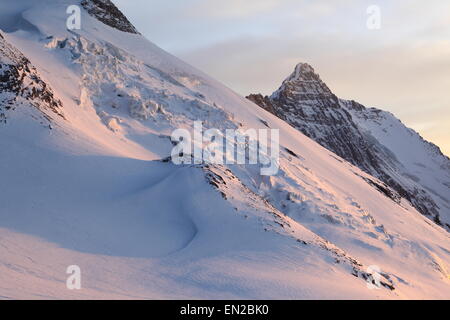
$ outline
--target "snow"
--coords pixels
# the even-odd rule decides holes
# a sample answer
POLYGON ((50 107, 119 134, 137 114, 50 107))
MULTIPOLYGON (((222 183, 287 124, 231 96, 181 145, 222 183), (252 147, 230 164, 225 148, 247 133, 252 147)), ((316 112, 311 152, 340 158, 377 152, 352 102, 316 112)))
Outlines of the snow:
MULTIPOLYGON (((0 25, 4 38, 27 57, 62 102, 65 119, 57 118, 52 121, 53 130, 33 118, 44 112, 23 106, 14 111, 6 124, 0 124, 0 204, 0 297, 7 299, 203 298, 222 299, 230 298, 277 299, 345 298, 366 299, 432 298, 447 299, 450 295, 449 279, 450 239, 446 231, 430 222, 404 201, 400 205, 383 195, 363 179, 374 179, 334 155, 283 122, 204 74, 160 49, 140 35, 121 32, 103 24, 83 11, 81 30, 65 31, 65 8, 74 1, 43 1, 37 5, 31 1, 20 1, 8 15, 20 15, 30 27, 0 25), (258 165, 180 166, 161 161, 169 155, 172 147, 169 137, 175 128, 192 129, 193 121, 201 119, 205 128, 271 128, 280 129, 281 154, 279 175, 271 177, 260 176, 258 165), (368 290, 364 276, 369 265, 378 265, 383 271, 385 283, 396 287, 368 290), (67 267, 75 264, 82 268, 82 291, 66 290, 67 267)), ((0 0, 0 10, 8 1, 0 0)))
POLYGON ((427 192, 439 206, 440 220, 450 226, 450 160, 434 145, 425 141, 419 134, 403 125, 394 115, 371 107, 372 116, 367 116, 367 112, 360 112, 350 109, 347 110, 353 115, 359 126, 368 132, 380 142, 391 153, 393 158, 399 163, 403 174, 409 178, 404 184, 420 189, 425 188, 427 192))

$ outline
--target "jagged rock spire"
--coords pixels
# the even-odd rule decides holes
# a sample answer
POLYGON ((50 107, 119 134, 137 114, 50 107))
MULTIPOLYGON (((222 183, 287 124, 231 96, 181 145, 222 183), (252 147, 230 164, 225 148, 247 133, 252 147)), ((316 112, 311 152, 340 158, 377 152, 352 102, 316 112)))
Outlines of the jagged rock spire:
POLYGON ((293 94, 300 95, 298 99, 305 100, 305 95, 308 95, 309 99, 314 95, 329 96, 333 94, 326 84, 322 81, 319 75, 315 72, 313 67, 306 63, 298 63, 295 68, 293 72, 284 80, 281 86, 278 90, 274 92, 271 98, 275 99, 280 97, 288 95, 292 96, 293 94))

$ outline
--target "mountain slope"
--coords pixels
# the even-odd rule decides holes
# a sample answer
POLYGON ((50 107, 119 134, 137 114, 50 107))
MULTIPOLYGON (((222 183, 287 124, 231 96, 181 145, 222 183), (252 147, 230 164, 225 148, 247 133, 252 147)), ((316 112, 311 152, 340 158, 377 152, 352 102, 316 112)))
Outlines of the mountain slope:
POLYGON ((25 57, 16 49, 7 43, 0 33, 0 93, 1 97, 0 106, 0 121, 6 123, 7 121, 7 114, 26 101, 28 101, 36 108, 45 112, 45 115, 53 114, 64 118, 61 109, 61 102, 55 98, 53 92, 48 86, 39 76, 35 68, 31 65, 29 60, 25 57))
MULTIPOLYGON (((44 124, 37 118, 52 111, 34 107, 32 98, 27 98, 23 107, 9 111, 7 122, 0 124, 0 173, 0 239, 0 297, 5 298, 262 298, 368 298, 448 298, 450 292, 448 274, 450 257, 448 233, 425 218, 380 181, 339 158, 279 119, 197 70, 160 49, 140 35, 115 28, 116 14, 111 13, 111 20, 100 19, 92 10, 82 10, 82 29, 70 31, 64 30, 68 0, 18 1, 14 7, 4 0, 0 0, 0 11, 21 20, 20 25, 7 18, 0 24, 6 44, 14 48, 16 57, 25 56, 58 101, 64 117, 53 116, 44 124), (276 176, 260 176, 261 165, 175 165, 167 160, 173 147, 170 137, 175 129, 183 128, 192 131, 194 120, 202 120, 204 128, 231 129, 280 129, 280 170, 276 176), (79 265, 82 272, 82 290, 66 290, 67 266, 79 265), (370 264, 381 268, 380 290, 368 290, 366 280, 371 278, 370 264)), ((98 1, 90 1, 94 9, 98 1)))
POLYGON ((306 135, 364 171, 380 179, 409 201, 420 212, 448 230, 450 226, 450 160, 434 145, 425 141, 414 131, 406 127, 390 113, 373 108, 367 108, 354 101, 348 101, 337 98, 309 65, 301 63, 297 65, 293 73, 285 80, 280 88, 269 97, 258 94, 247 97, 268 111, 283 119, 306 135))

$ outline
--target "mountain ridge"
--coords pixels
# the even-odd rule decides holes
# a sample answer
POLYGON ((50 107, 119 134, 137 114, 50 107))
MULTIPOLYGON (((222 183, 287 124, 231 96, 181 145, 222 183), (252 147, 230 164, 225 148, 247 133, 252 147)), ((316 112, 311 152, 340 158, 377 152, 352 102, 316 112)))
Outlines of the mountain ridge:
MULTIPOLYGON (((435 194, 428 185, 422 186, 418 182, 413 173, 404 172, 403 166, 398 160, 393 149, 386 148, 383 141, 377 139, 369 130, 375 130, 373 124, 389 118, 396 119, 393 114, 374 108, 368 108, 353 100, 339 99, 320 78, 311 66, 305 63, 299 63, 278 89, 270 96, 263 96, 259 94, 252 94, 246 97, 273 114, 286 121, 306 135, 333 152, 370 174, 380 179, 395 190, 409 201, 423 214, 429 217, 438 224, 450 230, 450 212, 449 203, 445 199, 445 192, 438 195, 436 200, 435 194), (370 122, 372 127, 368 129, 364 124, 370 122)), ((399 119, 398 124, 389 124, 410 132, 411 136, 423 144, 422 148, 440 160, 443 170, 447 173, 446 178, 450 180, 450 172, 446 168, 450 167, 450 159, 442 153, 438 146, 422 138, 419 134, 403 125, 399 119)), ((444 181, 440 183, 445 186, 448 181, 444 181)), ((390 128, 383 128, 384 132, 390 128)))

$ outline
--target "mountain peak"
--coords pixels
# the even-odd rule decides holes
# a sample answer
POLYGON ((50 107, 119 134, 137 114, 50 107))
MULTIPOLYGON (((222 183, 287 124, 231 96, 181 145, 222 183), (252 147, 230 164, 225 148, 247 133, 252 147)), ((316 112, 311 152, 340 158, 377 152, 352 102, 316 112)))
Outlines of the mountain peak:
POLYGON ((315 72, 313 67, 307 63, 299 62, 295 67, 294 72, 284 81, 308 80, 312 75, 319 77, 315 72))
POLYGON ((425 141, 416 133, 402 124, 392 114, 373 108, 368 108, 352 100, 343 100, 335 96, 310 65, 305 63, 299 63, 278 89, 269 97, 255 94, 249 95, 248 99, 287 122, 323 146, 367 173, 378 178, 404 198, 408 200, 417 210, 426 216, 432 218, 435 223, 445 227, 450 231, 450 219, 448 207, 441 201, 445 198, 444 193, 448 193, 449 183, 445 182, 431 186, 427 184, 426 176, 449 166, 449 160, 440 152, 438 147, 425 141), (425 164, 410 163, 410 158, 428 159, 429 163, 441 163, 429 170, 425 164), (417 150, 405 151, 402 147, 406 143, 417 146, 417 150), (422 167, 422 178, 418 177, 418 167, 422 167), (404 167, 403 163, 410 164, 412 169, 404 167), (399 176, 398 172, 405 172, 404 176, 399 176), (441 193, 437 196, 438 188, 441 193))
POLYGON ((310 95, 331 96, 333 94, 326 84, 322 81, 320 77, 315 71, 313 67, 307 63, 298 63, 295 67, 293 72, 284 80, 281 86, 278 90, 273 93, 272 97, 275 98, 285 95, 290 96, 307 94, 311 97, 310 95))

